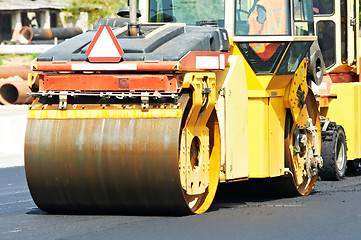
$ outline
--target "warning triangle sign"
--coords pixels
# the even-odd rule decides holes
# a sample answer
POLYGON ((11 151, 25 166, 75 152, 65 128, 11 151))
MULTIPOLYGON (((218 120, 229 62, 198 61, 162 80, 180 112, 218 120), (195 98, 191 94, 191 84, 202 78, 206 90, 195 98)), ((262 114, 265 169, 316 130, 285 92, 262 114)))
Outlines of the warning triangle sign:
POLYGON ((86 56, 87 55, 90 62, 119 62, 124 52, 120 46, 113 32, 109 26, 101 26, 98 30, 86 52, 86 56))

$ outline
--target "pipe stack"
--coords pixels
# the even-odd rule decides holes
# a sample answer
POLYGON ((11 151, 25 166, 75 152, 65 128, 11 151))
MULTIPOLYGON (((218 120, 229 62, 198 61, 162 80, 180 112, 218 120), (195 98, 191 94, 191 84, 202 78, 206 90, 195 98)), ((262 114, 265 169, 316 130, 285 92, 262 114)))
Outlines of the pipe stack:
POLYGON ((20 30, 20 34, 19 39, 20 43, 27 44, 35 40, 53 40, 54 38, 61 39, 66 39, 71 38, 82 33, 82 30, 79 28, 52 28, 48 29, 42 28, 32 28, 25 26, 20 30))
POLYGON ((29 66, 2 66, 0 69, 0 103, 4 105, 15 104, 28 104, 32 102, 33 98, 26 94, 31 91, 28 86, 27 80, 27 76, 30 71, 31 73, 29 66))

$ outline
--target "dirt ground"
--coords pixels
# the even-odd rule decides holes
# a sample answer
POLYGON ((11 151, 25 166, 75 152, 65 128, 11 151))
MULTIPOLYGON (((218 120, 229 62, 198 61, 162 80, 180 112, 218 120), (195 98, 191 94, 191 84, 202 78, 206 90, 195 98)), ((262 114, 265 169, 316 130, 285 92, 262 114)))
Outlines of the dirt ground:
POLYGON ((26 66, 30 66, 31 63, 33 59, 34 59, 39 55, 34 55, 28 54, 30 55, 0 55, 0 66, 20 66, 24 65, 26 66))

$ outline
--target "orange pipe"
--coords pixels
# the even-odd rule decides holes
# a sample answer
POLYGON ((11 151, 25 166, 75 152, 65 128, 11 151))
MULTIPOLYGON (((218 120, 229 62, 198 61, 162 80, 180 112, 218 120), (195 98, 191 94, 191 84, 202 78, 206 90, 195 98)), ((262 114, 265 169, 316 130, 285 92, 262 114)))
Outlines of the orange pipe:
POLYGON ((32 72, 30 68, 30 66, 23 65, 21 66, 1 66, 0 69, 0 78, 8 78, 14 76, 20 76, 23 80, 27 80, 28 73, 30 73, 32 72))
POLYGON ((31 103, 33 99, 34 98, 26 94, 31 91, 30 90, 27 81, 20 81, 14 80, 12 81, 1 81, 0 86, 1 84, 0 91, 0 103, 4 105, 15 104, 20 104, 31 103))

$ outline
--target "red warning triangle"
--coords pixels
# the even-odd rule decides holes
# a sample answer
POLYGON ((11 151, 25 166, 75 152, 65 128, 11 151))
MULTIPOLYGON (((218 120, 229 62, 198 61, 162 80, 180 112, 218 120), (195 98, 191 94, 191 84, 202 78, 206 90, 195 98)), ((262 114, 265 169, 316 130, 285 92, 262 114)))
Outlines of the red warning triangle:
POLYGON ((101 26, 98 30, 86 52, 86 56, 87 55, 90 62, 119 62, 124 52, 118 42, 113 32, 109 26, 101 26))

